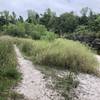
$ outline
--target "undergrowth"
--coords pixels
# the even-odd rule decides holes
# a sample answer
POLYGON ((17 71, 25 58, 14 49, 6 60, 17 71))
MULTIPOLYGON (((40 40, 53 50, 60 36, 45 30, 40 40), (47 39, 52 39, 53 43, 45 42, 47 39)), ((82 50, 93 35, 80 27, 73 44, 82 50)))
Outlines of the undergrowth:
POLYGON ((17 67, 17 62, 13 46, 12 42, 10 41, 6 38, 4 39, 5 38, 0 38, 0 100, 8 100, 13 93, 11 90, 12 87, 13 89, 13 87, 17 82, 20 78, 20 74, 17 70, 16 65, 17 67))
POLYGON ((92 51, 89 47, 82 44, 78 42, 74 42, 70 40, 61 39, 57 39, 53 41, 49 42, 50 41, 38 41, 27 39, 17 39, 17 43, 19 46, 21 50, 26 56, 30 57, 31 60, 36 64, 50 66, 56 66, 56 68, 65 69, 69 69, 67 70, 73 71, 78 73, 79 72, 92 73, 97 74, 97 69, 98 63, 95 56, 92 51))

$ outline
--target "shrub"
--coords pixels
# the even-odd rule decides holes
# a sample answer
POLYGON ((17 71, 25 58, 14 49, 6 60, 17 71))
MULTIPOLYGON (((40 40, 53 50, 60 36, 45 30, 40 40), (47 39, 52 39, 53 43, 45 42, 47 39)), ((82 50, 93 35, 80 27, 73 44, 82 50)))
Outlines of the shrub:
POLYGON ((13 36, 21 37, 25 37, 25 30, 24 23, 18 23, 16 24, 10 24, 7 26, 5 26, 5 30, 6 34, 13 36))
POLYGON ((51 41, 55 39, 56 37, 55 33, 51 32, 47 32, 49 31, 45 32, 45 35, 41 36, 42 41, 43 40, 47 40, 51 41))
POLYGON ((45 33, 47 30, 45 27, 45 26, 37 24, 37 25, 32 24, 28 23, 26 23, 25 26, 25 33, 31 36, 33 38, 31 39, 36 39, 36 40, 41 38, 42 35, 45 35, 45 33))
POLYGON ((40 24, 35 25, 32 23, 23 23, 19 22, 15 24, 4 25, 3 28, 5 34, 8 35, 19 37, 31 37, 33 39, 38 40, 42 39, 49 40, 54 40, 56 36, 55 37, 55 33, 47 31, 47 30, 44 25, 40 25, 40 24))
POLYGON ((51 42, 43 41, 37 41, 25 40, 21 40, 22 44, 23 44, 22 47, 23 48, 22 51, 24 51, 24 49, 25 45, 28 49, 29 47, 30 46, 31 50, 26 50, 28 51, 24 52, 25 54, 30 52, 31 54, 31 59, 33 59, 33 62, 37 64, 45 65, 50 66, 56 66, 56 67, 68 69, 76 72, 77 71, 85 72, 90 73, 96 73, 94 74, 98 73, 96 71, 97 61, 95 57, 90 49, 91 48, 89 48, 84 45, 79 43, 80 42, 75 42, 68 40, 61 39, 57 39, 57 40, 51 42), (29 45, 30 43, 31 45, 29 45))

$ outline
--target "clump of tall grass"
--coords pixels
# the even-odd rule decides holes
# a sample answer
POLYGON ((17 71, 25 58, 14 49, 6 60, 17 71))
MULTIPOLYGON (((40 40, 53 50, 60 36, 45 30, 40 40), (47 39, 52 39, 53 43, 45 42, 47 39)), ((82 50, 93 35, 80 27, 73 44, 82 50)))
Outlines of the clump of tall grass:
POLYGON ((17 64, 15 53, 13 47, 12 42, 9 41, 9 39, 1 37, 0 40, 0 100, 7 100, 8 98, 11 87, 17 82, 20 76, 20 75, 17 70, 16 68, 17 64))
POLYGON ((33 41, 29 39, 28 40, 26 39, 22 39, 20 40, 19 38, 20 43, 18 44, 22 44, 20 46, 22 51, 26 54, 28 55, 26 56, 30 56, 34 63, 42 65, 52 66, 56 66, 56 67, 68 69, 72 71, 79 72, 77 71, 89 73, 94 73, 96 74, 97 72, 96 67, 98 64, 98 63, 93 53, 89 47, 87 47, 84 45, 78 42, 76 42, 69 40, 61 39, 57 39, 51 42, 45 41, 33 41))

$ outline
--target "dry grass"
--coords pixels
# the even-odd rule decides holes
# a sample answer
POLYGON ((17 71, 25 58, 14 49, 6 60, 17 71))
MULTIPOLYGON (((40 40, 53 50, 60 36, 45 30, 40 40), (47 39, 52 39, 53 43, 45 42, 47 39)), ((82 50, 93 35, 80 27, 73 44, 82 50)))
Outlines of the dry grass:
POLYGON ((37 41, 29 39, 17 39, 19 46, 22 51, 23 52, 29 57, 31 58, 34 63, 42 65, 51 66, 56 66, 57 68, 61 68, 68 69, 75 72, 79 72, 92 73, 97 74, 97 70, 96 66, 98 66, 98 63, 95 56, 94 55, 91 49, 88 47, 78 42, 70 41, 72 40, 57 39, 51 42, 45 41, 37 41))

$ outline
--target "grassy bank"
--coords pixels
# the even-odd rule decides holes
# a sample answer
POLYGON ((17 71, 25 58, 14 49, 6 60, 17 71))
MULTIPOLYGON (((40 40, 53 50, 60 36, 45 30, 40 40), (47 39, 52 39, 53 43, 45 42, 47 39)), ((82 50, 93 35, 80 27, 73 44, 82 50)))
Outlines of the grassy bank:
POLYGON ((56 66, 56 68, 67 69, 68 69, 75 72, 79 72, 92 73, 97 74, 97 72, 96 67, 98 63, 93 53, 89 47, 87 47, 84 45, 78 42, 74 42, 69 40, 59 39, 57 39, 51 42, 47 41, 38 41, 27 39, 17 39, 18 42, 17 43, 24 54, 26 54, 26 56, 30 57, 31 60, 35 63, 40 65, 44 65, 52 67, 52 66, 56 66))
MULTIPOLYGON (((76 80, 76 76, 75 73, 70 73, 62 78, 63 77, 59 77, 59 73, 55 73, 60 71, 62 71, 57 69, 63 69, 71 71, 76 72, 92 73, 97 75, 97 72, 96 67, 98 64, 94 55, 90 48, 82 44, 81 43, 63 39, 57 39, 53 41, 34 40, 29 39, 17 38, 6 37, 2 37, 0 40, 0 51, 2 51, 0 60, 2 63, 0 62, 0 65, 6 67, 1 67, 1 70, 6 70, 4 71, 6 72, 2 71, 2 75, 0 75, 1 77, 3 80, 1 80, 2 84, 2 86, 0 87, 5 88, 0 92, 2 93, 5 91, 9 91, 10 88, 16 83, 19 78, 19 74, 16 69, 16 60, 15 53, 13 49, 13 45, 11 44, 17 44, 17 45, 25 56, 32 60, 33 63, 39 65, 43 65, 35 68, 37 68, 43 72, 47 78, 47 79, 51 77, 54 84, 54 85, 53 89, 57 89, 58 92, 67 99, 72 98, 70 92, 70 90, 78 85, 76 80), (3 79, 2 77, 6 77, 4 78, 3 79)), ((4 100, 4 97, 3 95, 2 97, 3 99, 0 99, 0 100, 4 100)))
POLYGON ((8 100, 9 96, 10 98, 12 94, 13 97, 13 94, 11 90, 12 87, 16 84, 20 77, 20 75, 17 70, 17 68, 16 70, 17 62, 15 54, 12 43, 6 38, 4 39, 5 38, 0 38, 0 100, 8 100))

